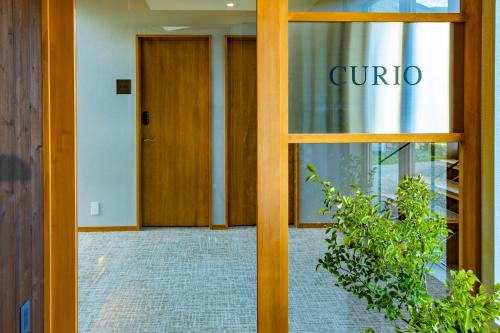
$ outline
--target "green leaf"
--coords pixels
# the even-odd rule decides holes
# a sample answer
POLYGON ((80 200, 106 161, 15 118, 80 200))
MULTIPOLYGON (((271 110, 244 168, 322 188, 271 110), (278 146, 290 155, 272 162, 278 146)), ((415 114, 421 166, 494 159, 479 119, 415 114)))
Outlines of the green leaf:
POLYGON ((451 280, 447 285, 446 298, 435 300, 428 290, 426 283, 426 275, 433 273, 429 267, 442 261, 445 247, 443 242, 450 234, 445 217, 431 212, 432 196, 423 177, 407 177, 401 181, 393 199, 385 205, 378 204, 376 198, 363 192, 359 186, 354 185, 352 195, 344 195, 329 181, 320 179, 312 165, 308 165, 309 170, 324 197, 323 207, 319 212, 331 214, 333 224, 326 229, 326 251, 323 258, 319 259, 316 269, 324 269, 335 277, 333 284, 341 287, 366 302, 367 309, 384 313, 387 320, 403 319, 408 322, 407 328, 397 328, 396 332, 405 333, 449 332, 453 333, 478 332, 489 332, 489 324, 500 318, 500 285, 495 286, 495 293, 491 296, 480 284, 478 293, 474 295, 475 286, 479 281, 472 271, 451 272, 451 280))
POLYGON ((312 164, 307 164, 307 168, 309 172, 316 174, 317 172, 315 168, 312 164))

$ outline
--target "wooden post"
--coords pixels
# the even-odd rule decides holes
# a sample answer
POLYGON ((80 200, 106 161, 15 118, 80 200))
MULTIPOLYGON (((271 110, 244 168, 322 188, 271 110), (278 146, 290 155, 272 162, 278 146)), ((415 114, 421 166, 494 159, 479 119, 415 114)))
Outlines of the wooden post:
POLYGON ((495 15, 496 10, 495 6, 496 0, 483 0, 482 35, 482 110, 481 114, 482 138, 482 218, 482 251, 481 255, 482 265, 482 281, 490 292, 494 290, 495 276, 495 207, 494 203, 495 197, 494 181, 495 175, 495 74, 495 15))
POLYGON ((258 274, 257 297, 257 326, 259 332, 279 333, 288 331, 288 59, 288 0, 257 0, 257 68, 258 72, 257 105, 258 112, 257 131, 258 142, 257 231, 257 270, 258 274))
POLYGON ((43 0, 42 4, 43 92, 43 142, 44 164, 44 266, 45 284, 44 288, 45 298, 44 331, 50 333, 77 333, 77 260, 76 217, 76 141, 75 120, 76 116, 75 97, 75 0, 43 0))
POLYGON ((465 139, 461 149, 462 168, 461 191, 462 191, 461 214, 462 223, 459 235, 460 239, 460 268, 471 269, 479 276, 481 275, 481 34, 482 0, 463 0, 462 9, 466 18, 465 28, 464 49, 464 131, 465 139))

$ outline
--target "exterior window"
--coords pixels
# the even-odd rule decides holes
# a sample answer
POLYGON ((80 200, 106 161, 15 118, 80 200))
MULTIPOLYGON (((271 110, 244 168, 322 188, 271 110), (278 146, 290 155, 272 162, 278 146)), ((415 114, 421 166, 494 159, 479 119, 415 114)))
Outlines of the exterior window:
MULTIPOLYGON (((324 199, 318 187, 314 184, 304 183, 304 179, 308 176, 307 164, 313 164, 321 177, 330 180, 334 186, 346 194, 352 194, 351 185, 356 184, 364 191, 375 196, 375 200, 383 203, 395 199, 395 194, 399 181, 406 176, 422 176, 429 186, 430 191, 434 196, 431 210, 447 218, 448 224, 451 230, 458 232, 459 212, 459 171, 460 163, 458 143, 371 143, 367 144, 304 144, 299 147, 299 169, 298 173, 299 195, 299 225, 333 222, 326 216, 322 216, 318 212, 324 199)), ((455 267, 458 263, 458 255, 457 240, 453 235, 449 242, 449 253, 445 267, 455 267)))
POLYGON ((453 26, 449 23, 289 23, 289 128, 292 133, 452 133, 452 83, 454 61, 451 50, 452 46, 453 26))
POLYGON ((460 0, 319 0, 289 0, 289 11, 334 12, 384 12, 407 13, 458 13, 460 10, 460 0))

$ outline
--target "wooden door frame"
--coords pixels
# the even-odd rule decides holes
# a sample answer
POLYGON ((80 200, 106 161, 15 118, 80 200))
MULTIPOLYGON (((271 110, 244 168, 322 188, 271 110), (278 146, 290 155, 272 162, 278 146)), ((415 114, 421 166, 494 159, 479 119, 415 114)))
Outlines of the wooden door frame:
POLYGON ((44 333, 77 333, 77 228, 76 175, 76 107, 75 0, 42 0, 42 52, 43 118, 44 232, 44 333))
MULTIPOLYGON (((494 52, 493 46, 481 45, 482 26, 481 0, 463 0, 463 13, 457 14, 314 13, 288 13, 288 0, 257 0, 257 34, 266 38, 257 38, 258 76, 265 79, 258 80, 258 180, 257 269, 257 325, 259 332, 286 332, 288 328, 288 175, 288 143, 306 143, 320 139, 329 143, 339 141, 333 137, 288 136, 288 21, 390 21, 411 22, 415 20, 465 22, 465 75, 468 86, 465 90, 465 142, 462 151, 467 167, 463 169, 464 182, 473 189, 465 193, 464 221, 464 238, 471 244, 464 250, 463 267, 480 269, 481 213, 481 113, 486 111, 482 108, 481 85, 489 90, 493 82, 481 80, 481 52, 494 52)), ((75 0, 42 0, 43 121, 44 179, 44 325, 46 333, 77 333, 77 276, 76 181, 75 28, 75 0)), ((492 111, 491 101, 487 101, 488 112, 492 111)))
POLYGON ((229 78, 228 67, 227 69, 229 55, 228 50, 228 44, 230 39, 243 40, 253 40, 257 41, 256 35, 225 35, 224 38, 224 106, 224 126, 225 150, 224 154, 225 160, 225 204, 225 225, 220 225, 212 226, 212 229, 226 229, 230 227, 229 222, 229 214, 230 208, 229 201, 229 172, 228 163, 229 159, 228 134, 229 129, 228 118, 227 91, 227 85, 229 78))
MULTIPOLYGON (((142 70, 141 66, 142 58, 142 40, 207 40, 209 48, 209 56, 209 109, 210 114, 209 121, 209 148, 210 152, 209 171, 210 184, 212 184, 213 150, 212 144, 213 136, 212 124, 213 114, 212 91, 213 93, 212 62, 212 35, 167 35, 145 34, 136 34, 135 40, 136 54, 136 193, 136 209, 137 213, 136 220, 136 229, 141 230, 143 226, 142 201, 142 111, 142 70)), ((209 220, 208 228, 213 229, 212 204, 212 186, 209 191, 209 195, 207 199, 209 202, 209 220)))

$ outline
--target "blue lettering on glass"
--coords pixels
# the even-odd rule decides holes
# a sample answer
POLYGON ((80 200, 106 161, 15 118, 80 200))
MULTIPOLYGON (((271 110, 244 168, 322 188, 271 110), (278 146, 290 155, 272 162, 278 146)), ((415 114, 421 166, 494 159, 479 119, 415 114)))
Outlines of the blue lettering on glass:
POLYGON ((404 79, 407 84, 412 85, 416 85, 420 83, 422 79, 422 72, 420 68, 416 66, 410 66, 406 68, 404 72, 404 79), (409 73, 411 69, 415 69, 417 72, 417 80, 412 83, 410 82, 409 73))
POLYGON ((357 86, 362 86, 368 84, 376 86, 383 85, 401 85, 401 81, 412 86, 417 85, 423 80, 423 71, 417 66, 406 66, 402 72, 401 70, 401 66, 395 66, 390 70, 384 66, 335 66, 330 70, 329 79, 332 84, 336 86, 341 86, 347 84, 348 82, 346 75, 350 74, 350 82, 357 86), (371 77, 371 81, 367 82, 369 77, 371 77), (401 77, 401 72, 404 75, 401 77))
POLYGON ((335 66, 330 72, 330 80, 333 84, 338 86, 346 83, 346 81, 343 81, 339 83, 337 82, 336 81, 334 77, 336 71, 339 70, 339 69, 345 71, 343 72, 347 72, 346 66, 335 66))
POLYGON ((356 78, 357 76, 357 67, 359 66, 351 66, 352 77, 352 81, 354 84, 359 86, 367 84, 366 83, 368 66, 362 66, 364 70, 363 73, 364 71, 363 78, 364 76, 363 82, 357 82, 356 78))

